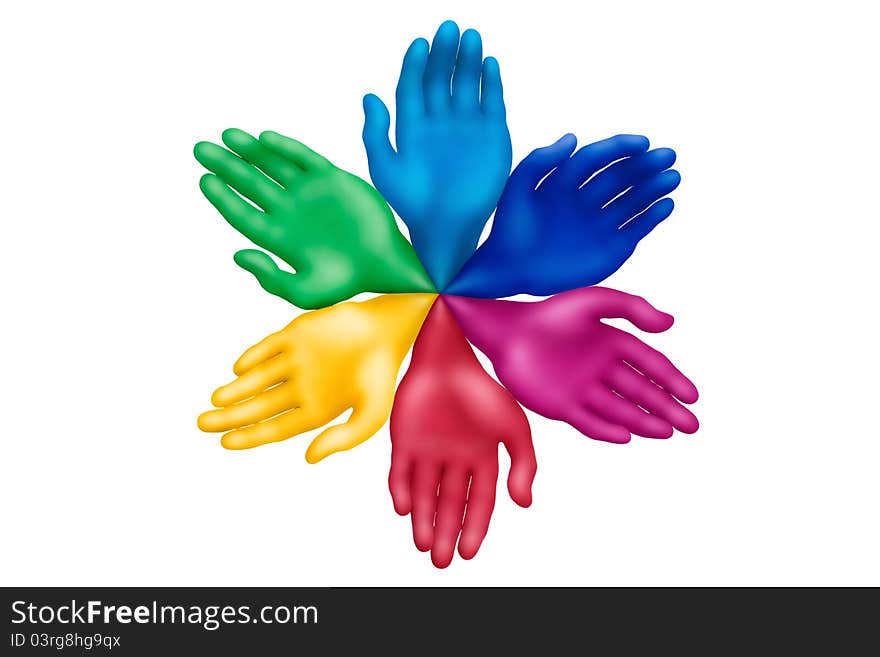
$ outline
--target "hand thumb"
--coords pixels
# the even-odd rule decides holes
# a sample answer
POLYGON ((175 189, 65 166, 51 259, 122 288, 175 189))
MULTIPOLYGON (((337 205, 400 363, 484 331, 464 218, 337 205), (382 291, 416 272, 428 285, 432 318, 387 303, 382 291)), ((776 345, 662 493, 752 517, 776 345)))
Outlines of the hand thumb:
POLYGON ((269 255, 256 249, 248 249, 237 252, 234 256, 235 263, 253 275, 264 290, 289 302, 303 309, 312 309, 320 306, 309 291, 304 274, 294 274, 280 269, 269 255))
POLYGON ((350 449, 367 440, 379 430, 388 418, 390 414, 390 405, 374 402, 361 407, 355 407, 351 416, 347 422, 329 427, 317 436, 308 447, 306 454, 306 460, 313 464, 334 453, 350 449))
POLYGON ((367 94, 363 100, 363 106, 365 117, 365 122, 363 132, 363 140, 367 154, 371 175, 374 179, 381 178, 383 173, 391 166, 395 153, 391 145, 389 137, 390 123, 390 114, 383 101, 373 94, 367 94))

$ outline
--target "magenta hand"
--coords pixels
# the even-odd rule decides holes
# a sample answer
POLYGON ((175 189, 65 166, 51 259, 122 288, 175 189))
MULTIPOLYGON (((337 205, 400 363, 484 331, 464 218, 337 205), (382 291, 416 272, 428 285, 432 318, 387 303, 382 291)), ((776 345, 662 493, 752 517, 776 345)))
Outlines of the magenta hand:
POLYGON ((391 416, 392 459, 389 484, 396 511, 402 515, 411 514, 414 542, 420 551, 431 550, 434 565, 443 569, 451 563, 457 540, 459 553, 465 560, 475 556, 486 534, 494 506, 498 469, 498 444, 503 442, 511 457, 508 487, 511 498, 523 508, 531 505, 531 485, 537 468, 528 422, 523 411, 510 394, 484 371, 443 299, 438 298, 427 317, 416 342, 410 366, 397 391, 391 416))
POLYGON ((603 323, 600 318, 625 318, 644 331, 663 332, 673 324, 673 317, 656 309, 642 298, 607 288, 589 287, 562 293, 539 302, 519 302, 449 296, 445 298, 469 340, 490 358, 501 381, 523 405, 546 417, 565 421, 589 437, 615 443, 629 443, 631 433, 652 438, 666 438, 672 435, 673 427, 687 433, 694 433, 699 426, 697 418, 679 402, 692 403, 698 399, 697 388, 665 356, 628 333, 603 323))

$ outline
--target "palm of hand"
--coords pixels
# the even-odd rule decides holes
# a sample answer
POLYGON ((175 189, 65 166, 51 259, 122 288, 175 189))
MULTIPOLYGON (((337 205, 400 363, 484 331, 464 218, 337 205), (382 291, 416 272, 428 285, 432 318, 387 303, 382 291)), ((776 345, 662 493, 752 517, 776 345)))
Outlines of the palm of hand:
POLYGON ((512 155, 509 134, 503 121, 488 119, 478 112, 468 116, 454 115, 432 117, 398 130, 399 166, 402 175, 389 182, 389 196, 401 215, 416 230, 430 222, 452 220, 445 228, 461 233, 461 239, 470 240, 476 231, 476 238, 495 206, 508 174, 512 155))

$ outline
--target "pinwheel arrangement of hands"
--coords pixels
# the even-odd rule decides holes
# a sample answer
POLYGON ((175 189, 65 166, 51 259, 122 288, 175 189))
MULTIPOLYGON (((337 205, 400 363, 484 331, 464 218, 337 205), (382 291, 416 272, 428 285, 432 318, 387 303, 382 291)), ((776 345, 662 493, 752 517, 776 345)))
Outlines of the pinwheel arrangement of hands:
POLYGON ((365 124, 363 134, 373 186, 338 167, 300 142, 270 131, 255 137, 235 128, 223 132, 221 145, 199 142, 194 157, 208 170, 199 183, 205 196, 237 231, 294 269, 286 272, 266 252, 249 248, 235 254, 236 263, 253 274, 264 289, 307 311, 245 351, 234 365, 235 380, 213 392, 211 409, 197 420, 203 431, 224 432, 221 445, 230 449, 253 448, 322 427, 350 409, 349 420, 327 427, 309 445, 305 458, 312 464, 369 439, 389 418, 392 450, 389 483, 395 511, 411 517, 414 542, 440 569, 450 564, 457 546, 462 559, 474 558, 487 532, 495 501, 499 442, 510 452, 509 497, 527 508, 537 465, 528 422, 520 404, 543 416, 565 422, 592 439, 627 444, 632 434, 657 439, 697 431, 698 419, 684 406, 698 400, 696 388, 665 356, 632 335, 601 320, 622 317, 646 332, 665 332, 674 320, 641 298, 596 285, 622 266, 642 239, 673 212, 673 201, 666 197, 680 182, 671 148, 652 149, 644 136, 619 135, 578 148, 572 133, 530 153, 514 170, 498 61, 483 55, 480 33, 446 21, 430 43, 416 38, 405 53, 396 93, 395 146, 389 140, 390 116, 385 104, 372 93, 364 97, 365 124), (484 353, 494 366, 498 382, 483 370, 469 343, 484 353), (410 366, 395 392, 399 367, 414 344, 410 366), (532 302, 499 300, 519 293, 548 298, 532 302), (494 210, 492 231, 478 249, 479 236, 494 210), (411 243, 400 233, 391 207, 408 227, 411 243), (380 295, 359 303, 346 300, 364 291, 380 295))

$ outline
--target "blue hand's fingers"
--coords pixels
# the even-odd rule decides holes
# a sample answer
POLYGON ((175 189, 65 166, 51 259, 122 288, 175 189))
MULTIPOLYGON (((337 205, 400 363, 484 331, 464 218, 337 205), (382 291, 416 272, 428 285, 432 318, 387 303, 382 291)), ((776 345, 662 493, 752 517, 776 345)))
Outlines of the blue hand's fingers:
POLYGON ((649 234, 654 228, 671 214, 674 208, 674 201, 670 198, 664 198, 651 206, 644 212, 633 219, 622 228, 621 232, 629 238, 635 244, 649 234))
POLYGON ((509 179, 505 193, 511 190, 522 191, 534 191, 541 180, 551 171, 567 160, 576 147, 577 141, 575 135, 568 133, 551 145, 534 150, 521 161, 514 170, 509 179))
POLYGON ((198 142, 193 150, 196 158, 203 166, 216 175, 231 187, 260 207, 267 210, 276 205, 281 201, 283 190, 277 183, 266 176, 258 169, 231 152, 211 142, 198 142))
POLYGON ((468 111, 474 111, 479 110, 480 83, 482 60, 482 42, 479 33, 472 29, 468 29, 462 35, 452 83, 452 104, 454 109, 468 111))
POLYGON ((503 97, 503 91, 500 72, 500 68, 497 60, 493 57, 488 57, 483 61, 481 87, 481 107, 482 111, 485 115, 493 117, 504 118, 506 112, 503 97))
POLYGON ((396 92, 396 110, 398 122, 402 120, 414 119, 424 115, 425 111, 423 80, 429 49, 428 42, 421 37, 412 42, 404 57, 396 92))
POLYGON ((594 174, 619 159, 647 151, 649 144, 647 137, 636 135, 619 135, 584 146, 551 176, 543 184, 558 190, 569 190, 577 188, 594 174))
POLYGON ((269 230, 269 223, 266 215, 247 202, 226 185, 217 175, 205 174, 200 180, 199 185, 203 194, 221 214, 231 226, 254 242, 261 242, 269 230))
POLYGON ((386 106, 378 97, 372 94, 367 94, 362 101, 365 115, 365 122, 363 132, 363 139, 368 159, 371 176, 375 179, 387 179, 389 169, 393 164, 394 152, 389 139, 390 115, 386 106))
POLYGON ((302 178, 303 169, 267 147, 254 137, 241 130, 232 128, 225 130, 222 134, 222 139, 225 145, 245 160, 258 168, 279 183, 289 188, 302 178))
POLYGON ((425 70, 424 79, 424 92, 428 113, 441 113, 450 109, 451 99, 451 81, 459 43, 459 27, 452 21, 446 21, 439 27, 432 43, 425 70))
POLYGON ((581 198, 583 203, 589 207, 600 208, 630 188, 667 169, 674 163, 677 154, 670 148, 660 148, 619 161, 596 175, 586 184, 581 189, 581 198))
POLYGON ((604 219, 614 226, 621 226, 629 220, 645 210, 655 202, 673 191, 679 185, 681 178, 680 174, 674 169, 670 169, 654 176, 647 181, 633 188, 605 207, 602 212, 604 219))

